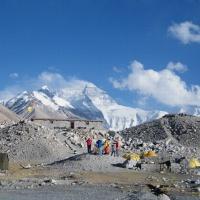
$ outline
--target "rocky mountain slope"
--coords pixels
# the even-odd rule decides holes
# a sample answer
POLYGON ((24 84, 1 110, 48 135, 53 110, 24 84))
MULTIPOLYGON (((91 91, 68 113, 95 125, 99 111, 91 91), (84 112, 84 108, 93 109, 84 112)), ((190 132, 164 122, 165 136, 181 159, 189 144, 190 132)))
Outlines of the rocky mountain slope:
POLYGON ((60 109, 63 107, 68 108, 68 102, 64 101, 63 98, 60 102, 60 100, 56 95, 55 97, 44 87, 37 91, 29 92, 25 91, 10 100, 5 104, 8 108, 16 113, 26 119, 33 118, 64 118, 71 117, 74 115, 71 113, 66 109, 60 109))
POLYGON ((145 123, 138 126, 127 129, 126 128, 123 132, 122 130, 122 135, 124 136, 125 140, 136 139, 136 138, 146 142, 156 142, 160 140, 173 140, 175 143, 190 147, 196 147, 200 148, 200 117, 193 116, 184 114, 169 114, 167 115, 166 115, 160 119, 145 123))
POLYGON ((1 104, 0 105, 0 123, 2 123, 8 121, 18 121, 19 119, 19 117, 13 112, 1 104))
POLYGON ((166 112, 160 111, 147 111, 140 109, 123 106, 119 104, 104 91, 99 88, 92 83, 84 81, 77 81, 73 84, 68 85, 64 88, 54 91, 45 86, 38 90, 29 92, 26 91, 13 98, 6 103, 7 107, 16 113, 26 118, 36 117, 37 118, 81 118, 97 120, 103 120, 106 127, 112 130, 121 130, 155 119, 159 118, 166 114, 166 112))

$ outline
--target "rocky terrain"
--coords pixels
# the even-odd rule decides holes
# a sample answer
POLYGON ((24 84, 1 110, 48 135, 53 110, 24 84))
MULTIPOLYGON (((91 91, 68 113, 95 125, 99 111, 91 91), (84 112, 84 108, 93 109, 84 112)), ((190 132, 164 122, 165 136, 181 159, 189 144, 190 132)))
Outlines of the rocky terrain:
MULTIPOLYGON (((86 145, 85 140, 89 137, 93 137, 93 143, 99 138, 104 138, 108 135, 106 131, 91 130, 83 129, 79 130, 61 129, 51 129, 44 126, 38 125, 32 122, 24 121, 20 121, 16 123, 2 125, 0 131, 0 150, 9 154, 10 159, 16 162, 16 161, 39 162, 48 163, 72 156, 74 153, 79 154, 86 152, 86 145)), ((155 150, 160 155, 164 155, 167 157, 179 157, 183 156, 192 157, 192 156, 199 157, 200 135, 200 118, 183 114, 177 115, 167 115, 160 119, 134 127, 125 130, 121 132, 122 151, 128 151, 130 150, 136 153, 139 153, 151 150, 155 150)), ((90 158, 91 162, 95 162, 99 159, 90 158)))
POLYGON ((156 142, 162 140, 171 140, 175 143, 183 145, 187 147, 196 147, 200 148, 200 117, 193 116, 184 114, 169 114, 167 115, 166 115, 160 119, 149 122, 129 129, 125 129, 125 130, 121 132, 125 139, 128 140, 136 138, 139 139, 143 140, 145 142, 156 142))
POLYGON ((1 129, 0 130, 0 151, 3 152, 8 153, 11 161, 20 162, 26 161, 27 162, 47 162, 50 160, 54 160, 60 158, 68 154, 69 150, 64 144, 57 140, 52 130, 29 123, 20 122, 15 124, 7 126, 1 129))
MULTIPOLYGON (((153 161, 156 163, 160 163, 167 160, 171 162, 171 170, 177 173, 189 173, 189 159, 194 158, 200 159, 200 118, 194 116, 183 114, 177 114, 173 115, 171 114, 165 116, 160 119, 134 127, 125 130, 121 132, 123 139, 124 149, 140 154, 143 152, 153 151, 156 152, 157 156, 153 161), (177 162, 182 158, 184 158, 181 162, 177 162)), ((144 163, 151 163, 152 159, 148 160, 148 159, 141 162, 144 163)))
POLYGON ((42 163, 48 163, 68 157, 76 153, 82 153, 86 151, 86 138, 91 137, 95 139, 105 137, 106 132, 101 131, 101 133, 96 130, 89 130, 79 129, 75 130, 65 129, 51 129, 44 126, 38 125, 32 122, 24 121, 18 121, 20 122, 9 124, 4 124, 0 129, 0 151, 8 154, 11 161, 18 162, 35 163, 33 162, 42 163))
POLYGON ((38 198, 44 198, 47 192, 49 199, 53 199, 51 191, 53 188, 57 192, 55 197, 66 195, 65 191, 70 188, 71 194, 64 199, 80 199, 84 196, 86 199, 91 197, 90 193, 97 195, 97 199, 102 197, 98 191, 110 191, 110 199, 116 198, 127 200, 136 199, 140 200, 149 199, 186 199, 187 194, 189 200, 198 198, 200 188, 199 169, 189 170, 187 162, 177 163, 177 158, 186 157, 183 161, 188 161, 192 157, 200 158, 199 143, 200 123, 199 117, 182 114, 167 115, 160 119, 127 129, 118 133, 103 131, 92 129, 53 129, 24 120, 12 121, 2 124, 0 128, 0 151, 8 153, 10 161, 10 171, 6 174, 0 172, 0 190, 5 191, 0 193, 0 198, 9 199, 12 192, 19 194, 17 198, 21 199, 21 193, 28 194, 31 200, 39 189, 38 198), (94 143, 98 139, 108 137, 119 137, 121 142, 120 157, 112 157, 108 155, 99 156, 86 154, 86 138, 92 137, 94 143), (129 161, 121 156, 130 151, 139 154, 154 150, 158 157, 148 158, 141 158, 138 162, 134 161, 129 161), (159 163, 170 159, 171 165, 171 173, 164 170, 160 174, 160 167, 159 163), (73 180, 76 173, 82 178, 73 180), (153 191, 162 191, 156 195, 153 191), (81 193, 85 189, 88 193, 81 193), (124 182, 120 186, 118 182, 124 182), (76 195, 78 189, 80 195, 76 195), (195 197, 190 196, 193 192, 195 197), (66 177, 66 173, 71 175, 66 177))

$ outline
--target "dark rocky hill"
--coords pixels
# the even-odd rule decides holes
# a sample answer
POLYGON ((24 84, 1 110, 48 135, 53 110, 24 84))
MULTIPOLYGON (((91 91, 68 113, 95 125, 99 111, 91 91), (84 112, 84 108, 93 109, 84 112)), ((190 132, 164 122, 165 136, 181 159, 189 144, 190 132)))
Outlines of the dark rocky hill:
POLYGON ((166 115, 160 119, 145 123, 138 126, 123 130, 121 133, 125 140, 136 138, 140 139, 145 142, 153 142, 161 140, 170 139, 171 139, 175 142, 176 142, 185 146, 194 147, 199 147, 200 149, 200 117, 192 116, 193 115, 179 114, 169 114, 167 115, 166 115))

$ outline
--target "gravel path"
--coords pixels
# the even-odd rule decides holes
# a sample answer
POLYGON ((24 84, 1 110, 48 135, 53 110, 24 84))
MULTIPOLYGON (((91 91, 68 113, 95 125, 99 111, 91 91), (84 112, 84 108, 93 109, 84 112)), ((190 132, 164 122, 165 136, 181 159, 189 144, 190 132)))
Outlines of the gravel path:
POLYGON ((64 160, 61 160, 57 162, 55 162, 50 165, 49 166, 53 168, 58 168, 65 169, 68 171, 85 171, 104 172, 123 171, 125 170, 122 168, 117 167, 113 166, 119 163, 122 163, 126 160, 121 157, 113 157, 109 155, 102 155, 104 156, 95 155, 85 154, 87 153, 83 154, 82 154, 71 157, 64 160))
MULTIPOLYGON (((122 191, 121 189, 117 188, 102 186, 92 186, 85 185, 83 186, 77 185, 75 186, 60 186, 42 187, 38 189, 10 190, 5 190, 0 192, 0 199, 3 200, 59 200, 94 200, 92 199, 99 200, 103 200, 101 199, 110 200, 162 200, 166 198, 161 198, 154 195, 148 191, 147 191, 129 192, 122 191)), ((190 196, 172 193, 170 199, 173 200, 199 200, 200 198, 196 196, 190 196)))
POLYGON ((0 192, 0 199, 5 200, 58 200, 90 200, 94 199, 96 200, 100 200, 104 199, 109 200, 123 199, 128 195, 118 190, 120 189, 111 188, 100 186, 66 186, 68 187, 62 186, 56 186, 52 187, 49 187, 51 188, 46 187, 35 190, 20 190, 6 191, 0 192))

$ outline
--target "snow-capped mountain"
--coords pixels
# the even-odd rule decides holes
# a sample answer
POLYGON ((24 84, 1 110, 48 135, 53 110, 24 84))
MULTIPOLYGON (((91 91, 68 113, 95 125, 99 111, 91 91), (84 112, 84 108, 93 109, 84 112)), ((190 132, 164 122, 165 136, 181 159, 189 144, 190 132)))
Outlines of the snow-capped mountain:
POLYGON ((47 88, 45 87, 37 91, 29 92, 25 91, 8 101, 5 105, 10 109, 16 113, 24 118, 33 118, 31 117, 40 118, 65 118, 73 116, 73 114, 68 111, 69 112, 65 112, 61 109, 61 105, 62 106, 66 109, 70 107, 71 106, 68 102, 63 99, 61 99, 53 94, 49 95, 50 93, 47 96, 47 88))
POLYGON ((102 112, 105 119, 111 128, 111 129, 116 130, 120 130, 131 127, 131 126, 135 126, 137 125, 153 119, 157 119, 168 113, 161 111, 146 111, 141 109, 128 107, 120 105, 114 100, 104 91, 98 88, 94 85, 89 85, 84 88, 85 95, 86 94, 87 94, 97 108, 102 112))
POLYGON ((62 88, 51 91, 47 86, 43 86, 40 90, 29 92, 26 91, 13 98, 6 103, 6 106, 18 114, 24 117, 50 118, 54 117, 59 118, 70 118, 75 117, 89 119, 99 119, 105 121, 105 126, 113 130, 120 130, 143 123, 144 122, 159 118, 166 114, 166 112, 160 111, 146 111, 141 109, 128 107, 119 104, 105 92, 92 83, 85 81, 81 81, 77 80, 62 88))
POLYGON ((82 93, 78 94, 74 94, 74 95, 67 98, 64 98, 49 90, 47 86, 43 86, 42 88, 37 91, 28 92, 26 91, 13 98, 6 103, 7 107, 24 118, 61 118, 59 119, 72 118, 99 119, 104 120, 102 113, 94 106, 89 97, 82 93))

